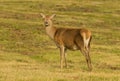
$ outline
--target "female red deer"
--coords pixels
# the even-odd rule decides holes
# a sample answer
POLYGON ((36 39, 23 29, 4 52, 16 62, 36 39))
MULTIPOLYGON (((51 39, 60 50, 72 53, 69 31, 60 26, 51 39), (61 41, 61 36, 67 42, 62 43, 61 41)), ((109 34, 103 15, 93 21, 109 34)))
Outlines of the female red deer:
POLYGON ((45 16, 45 15, 41 13, 42 18, 44 19, 44 23, 46 32, 51 39, 55 42, 57 46, 60 50, 60 64, 62 69, 63 67, 63 62, 65 59, 65 66, 67 66, 66 57, 66 53, 65 53, 67 49, 72 50, 80 50, 81 52, 85 57, 87 62, 87 67, 88 65, 89 70, 92 70, 91 59, 89 54, 90 48, 90 44, 92 36, 91 37, 91 32, 89 30, 85 29, 81 29, 65 28, 57 28, 53 26, 53 24, 52 20, 55 15, 54 13, 52 16, 45 16))

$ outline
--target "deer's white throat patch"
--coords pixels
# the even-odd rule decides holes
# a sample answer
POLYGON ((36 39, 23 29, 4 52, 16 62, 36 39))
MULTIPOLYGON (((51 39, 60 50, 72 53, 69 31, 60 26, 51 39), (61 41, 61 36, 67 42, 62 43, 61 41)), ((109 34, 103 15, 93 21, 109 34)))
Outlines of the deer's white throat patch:
POLYGON ((56 31, 56 29, 52 27, 46 27, 46 32, 50 38, 54 39, 54 35, 56 31))

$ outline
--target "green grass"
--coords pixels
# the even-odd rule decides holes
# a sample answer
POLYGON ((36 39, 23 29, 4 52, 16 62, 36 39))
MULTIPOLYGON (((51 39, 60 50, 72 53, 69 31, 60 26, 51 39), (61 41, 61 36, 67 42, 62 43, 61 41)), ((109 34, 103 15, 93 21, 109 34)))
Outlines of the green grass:
POLYGON ((120 1, 118 0, 51 0, 53 1, 47 0, 1 0, 0 3, 0 81, 120 81, 120 27, 120 1), (63 68, 65 69, 60 70, 59 55, 59 49, 57 49, 53 41, 49 39, 45 32, 42 19, 39 13, 43 13, 49 15, 54 14, 58 15, 54 19, 54 23, 56 27, 71 27, 80 28, 84 27, 92 31, 93 38, 91 45, 91 55, 93 67, 93 71, 89 73, 84 56, 78 51, 68 51, 67 60, 68 64, 68 68, 63 68))

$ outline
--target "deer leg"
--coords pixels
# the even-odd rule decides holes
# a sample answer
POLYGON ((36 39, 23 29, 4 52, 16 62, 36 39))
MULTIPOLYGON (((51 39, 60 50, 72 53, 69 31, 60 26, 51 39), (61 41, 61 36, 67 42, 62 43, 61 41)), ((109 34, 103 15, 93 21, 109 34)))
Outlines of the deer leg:
POLYGON ((92 70, 91 59, 89 55, 89 50, 82 49, 80 50, 81 52, 85 57, 87 64, 88 67, 90 71, 92 70))
POLYGON ((89 63, 90 70, 91 72, 92 68, 91 60, 89 52, 88 53, 89 63))
POLYGON ((63 67, 63 62, 65 49, 64 46, 60 46, 60 64, 61 70, 63 67))
POLYGON ((91 59, 89 54, 89 50, 85 50, 85 56, 89 70, 91 71, 92 70, 91 59))
POLYGON ((87 54, 89 61, 89 68, 91 72, 92 68, 92 67, 90 55, 90 42, 92 38, 92 36, 89 41, 89 43, 87 47, 86 48, 87 54))
POLYGON ((66 54, 67 49, 65 49, 64 58, 65 62, 65 66, 67 69, 67 59, 66 61, 67 52, 66 54))

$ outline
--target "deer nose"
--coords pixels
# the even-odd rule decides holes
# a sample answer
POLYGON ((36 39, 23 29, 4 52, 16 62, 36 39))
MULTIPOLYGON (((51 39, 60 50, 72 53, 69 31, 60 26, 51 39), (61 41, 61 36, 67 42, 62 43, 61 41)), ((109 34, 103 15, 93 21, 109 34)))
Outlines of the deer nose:
POLYGON ((45 26, 48 26, 49 25, 48 22, 45 22, 45 26))

